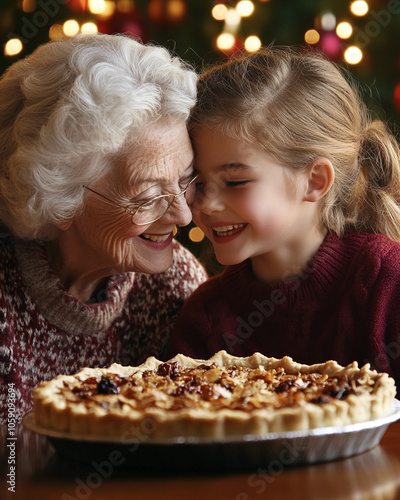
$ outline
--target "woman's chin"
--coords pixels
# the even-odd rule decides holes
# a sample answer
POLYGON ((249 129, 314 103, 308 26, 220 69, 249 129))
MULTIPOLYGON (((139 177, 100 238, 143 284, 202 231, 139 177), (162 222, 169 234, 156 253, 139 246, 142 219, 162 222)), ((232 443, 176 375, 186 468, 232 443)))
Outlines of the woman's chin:
POLYGON ((147 255, 145 260, 139 264, 141 269, 135 271, 151 274, 155 274, 162 273, 168 270, 172 266, 173 260, 172 245, 171 247, 171 252, 164 251, 162 256, 159 254, 152 259, 150 255, 147 255))

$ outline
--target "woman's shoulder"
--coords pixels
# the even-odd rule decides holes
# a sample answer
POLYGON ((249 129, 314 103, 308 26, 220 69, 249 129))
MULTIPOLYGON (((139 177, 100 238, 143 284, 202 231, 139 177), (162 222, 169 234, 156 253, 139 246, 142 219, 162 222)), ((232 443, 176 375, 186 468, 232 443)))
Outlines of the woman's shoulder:
POLYGON ((171 267, 167 272, 174 272, 172 273, 180 272, 184 274, 188 274, 191 276, 196 277, 202 282, 207 278, 207 274, 205 269, 196 257, 185 247, 180 243, 174 239, 173 244, 173 263, 171 267))

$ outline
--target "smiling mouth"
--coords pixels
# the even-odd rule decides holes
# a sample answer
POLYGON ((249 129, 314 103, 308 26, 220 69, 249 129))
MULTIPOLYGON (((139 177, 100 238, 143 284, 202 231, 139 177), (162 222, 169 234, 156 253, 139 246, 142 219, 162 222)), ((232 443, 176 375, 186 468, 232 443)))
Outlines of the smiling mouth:
POLYGON ((171 234, 172 233, 170 233, 163 235, 145 234, 145 233, 139 236, 143 238, 144 239, 149 240, 153 242, 163 242, 169 239, 171 234))
POLYGON ((216 226, 212 227, 212 230, 215 235, 219 237, 230 236, 235 234, 241 231, 248 224, 232 224, 234 225, 216 226))

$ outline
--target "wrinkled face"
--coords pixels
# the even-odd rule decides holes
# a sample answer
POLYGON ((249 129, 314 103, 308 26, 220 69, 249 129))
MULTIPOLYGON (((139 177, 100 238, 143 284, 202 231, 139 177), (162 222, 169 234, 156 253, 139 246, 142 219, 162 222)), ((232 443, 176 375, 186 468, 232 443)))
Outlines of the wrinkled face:
POLYGON ((79 249, 89 268, 105 269, 111 272, 137 272, 156 273, 165 271, 172 263, 172 238, 175 225, 184 226, 191 222, 191 213, 184 196, 178 197, 165 215, 155 222, 142 226, 132 225, 131 216, 120 207, 135 206, 162 194, 178 193, 186 186, 193 173, 193 151, 185 124, 171 125, 165 123, 153 125, 144 135, 138 144, 132 145, 125 159, 119 161, 109 173, 99 181, 89 187, 113 201, 114 203, 88 191, 83 214, 74 220, 69 230, 74 232, 75 246, 79 249))
POLYGON ((207 127, 197 127, 193 133, 193 142, 196 155, 195 165, 200 175, 196 183, 198 194, 195 202, 192 207, 194 221, 204 232, 213 244, 218 261, 225 265, 237 264, 249 258, 253 261, 267 257, 269 262, 274 262, 287 254, 296 242, 304 237, 302 232, 306 223, 303 213, 303 198, 307 183, 306 176, 301 174, 291 175, 288 168, 280 165, 260 151, 248 144, 231 138, 207 127))

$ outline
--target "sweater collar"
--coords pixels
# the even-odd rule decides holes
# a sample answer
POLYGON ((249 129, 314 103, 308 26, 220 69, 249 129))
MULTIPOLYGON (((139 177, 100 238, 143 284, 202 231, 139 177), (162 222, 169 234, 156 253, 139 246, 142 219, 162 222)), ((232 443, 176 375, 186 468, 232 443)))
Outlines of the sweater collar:
POLYGON ((128 273, 116 276, 111 278, 102 294, 102 303, 84 304, 69 294, 62 285, 57 276, 50 266, 44 249, 40 244, 34 241, 16 240, 15 244, 16 254, 28 294, 43 316, 55 326, 64 330, 69 333, 87 336, 107 330, 112 323, 120 313, 122 309, 134 282, 134 273, 128 273))
POLYGON ((348 268, 367 236, 365 233, 348 232, 342 238, 333 233, 328 233, 319 249, 307 266, 303 274, 294 278, 271 284, 258 281, 252 272, 252 268, 250 258, 238 265, 228 267, 221 276, 223 290, 227 297, 231 297, 232 304, 235 309, 240 310, 245 302, 252 303, 262 297, 266 298, 275 296, 280 298, 282 305, 292 309, 296 307, 307 307, 313 303, 320 302, 327 298, 333 299, 334 294, 340 293, 341 286, 348 268))

